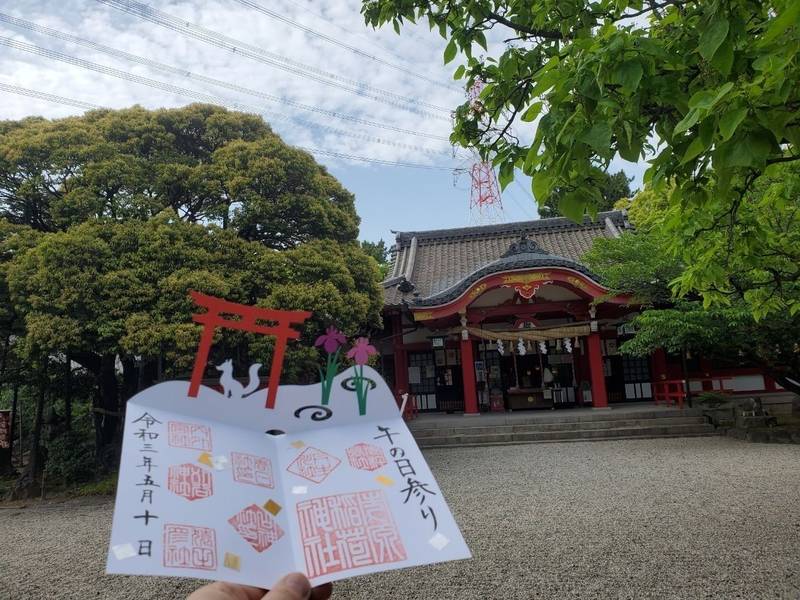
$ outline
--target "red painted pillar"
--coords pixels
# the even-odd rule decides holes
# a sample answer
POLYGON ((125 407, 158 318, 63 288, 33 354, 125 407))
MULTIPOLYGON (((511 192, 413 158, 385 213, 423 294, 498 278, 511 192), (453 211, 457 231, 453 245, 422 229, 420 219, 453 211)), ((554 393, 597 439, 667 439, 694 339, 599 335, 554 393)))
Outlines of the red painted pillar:
POLYGON ((651 363, 653 380, 657 382, 658 381, 667 380, 667 359, 665 351, 661 348, 657 348, 651 356, 651 363))
POLYGON ((586 338, 587 342, 587 351, 590 370, 590 374, 593 406, 595 408, 606 408, 608 405, 605 377, 603 369, 603 359, 602 355, 600 334, 597 332, 593 332, 586 338))
POLYGON ((402 315, 394 315, 393 322, 394 368, 395 372, 395 392, 398 394, 409 392, 407 359, 406 352, 403 346, 402 315))
POLYGON ((469 339, 465 340, 462 339, 460 343, 461 353, 461 361, 464 392, 464 408, 465 414, 479 414, 476 386, 476 381, 474 364, 473 341, 469 339))

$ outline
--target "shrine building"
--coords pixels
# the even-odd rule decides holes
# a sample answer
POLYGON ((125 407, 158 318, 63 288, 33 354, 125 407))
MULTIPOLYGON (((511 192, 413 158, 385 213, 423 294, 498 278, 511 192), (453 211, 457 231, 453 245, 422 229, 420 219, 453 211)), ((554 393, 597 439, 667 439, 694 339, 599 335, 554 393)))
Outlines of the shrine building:
MULTIPOLYGON (((617 348, 634 333, 631 321, 639 309, 629 296, 613 294, 580 260, 597 237, 615 238, 631 227, 623 211, 610 211, 579 223, 560 218, 452 229, 397 233, 391 270, 383 285, 385 334, 379 345, 383 374, 399 395, 409 391, 419 412, 477 412, 585 406, 604 408, 610 403, 674 399, 682 394, 684 366, 682 358, 659 351, 646 358, 622 356, 617 348)), ((776 391, 776 383, 756 369, 740 365, 714 364, 697 356, 686 360, 690 391, 719 390, 736 393, 776 391)))

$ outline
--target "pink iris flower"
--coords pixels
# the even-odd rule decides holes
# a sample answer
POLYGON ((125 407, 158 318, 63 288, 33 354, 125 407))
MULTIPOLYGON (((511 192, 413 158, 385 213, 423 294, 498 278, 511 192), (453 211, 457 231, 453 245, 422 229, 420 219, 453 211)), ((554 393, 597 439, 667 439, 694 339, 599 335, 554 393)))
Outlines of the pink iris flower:
POLYGON ((370 345, 368 338, 363 337, 359 337, 356 341, 352 349, 347 352, 347 357, 354 360, 356 364, 361 365, 367 364, 368 360, 371 355, 377 354, 377 351, 374 346, 370 345))
POLYGON ((329 326, 326 331, 326 333, 318 337, 314 345, 318 347, 322 346, 327 353, 330 354, 334 353, 337 349, 346 343, 346 337, 333 326, 329 326))

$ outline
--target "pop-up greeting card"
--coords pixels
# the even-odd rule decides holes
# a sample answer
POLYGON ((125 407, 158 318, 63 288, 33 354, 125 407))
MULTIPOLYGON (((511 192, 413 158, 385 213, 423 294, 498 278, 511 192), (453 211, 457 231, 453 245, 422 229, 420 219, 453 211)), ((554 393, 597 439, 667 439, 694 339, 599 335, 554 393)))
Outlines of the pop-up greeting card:
POLYGON ((241 305, 193 292, 194 301, 207 310, 193 318, 204 326, 191 381, 164 381, 132 397, 127 404, 121 464, 107 567, 109 573, 179 576, 222 580, 268 588, 289 571, 304 571, 315 585, 351 576, 470 557, 469 551, 424 458, 400 414, 392 392, 378 374, 365 363, 376 350, 362 337, 347 351, 345 337, 332 327, 316 341, 328 356, 320 384, 305 386, 278 386, 287 342, 300 336, 296 328, 310 316, 309 312, 268 310, 241 305), (233 363, 227 360, 216 367, 220 373, 218 389, 201 385, 216 327, 232 328, 276 337, 267 389, 259 389, 258 364, 250 366, 250 381, 244 384, 233 378, 233 363), (356 364, 338 373, 343 355, 356 364))

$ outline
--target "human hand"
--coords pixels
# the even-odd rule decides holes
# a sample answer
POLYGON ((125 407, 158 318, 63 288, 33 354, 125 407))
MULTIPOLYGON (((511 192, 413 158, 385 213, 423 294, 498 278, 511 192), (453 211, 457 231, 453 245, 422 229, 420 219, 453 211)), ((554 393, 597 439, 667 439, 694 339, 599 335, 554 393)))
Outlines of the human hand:
POLYGON ((202 587, 191 594, 187 600, 327 600, 332 594, 332 584, 328 583, 312 589, 311 585, 306 576, 300 573, 292 573, 282 578, 270 591, 258 588, 225 582, 215 582, 202 587))

